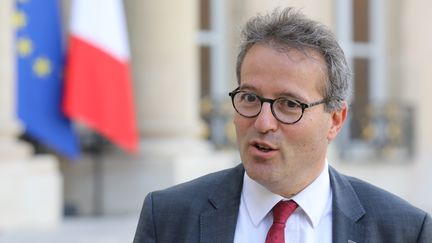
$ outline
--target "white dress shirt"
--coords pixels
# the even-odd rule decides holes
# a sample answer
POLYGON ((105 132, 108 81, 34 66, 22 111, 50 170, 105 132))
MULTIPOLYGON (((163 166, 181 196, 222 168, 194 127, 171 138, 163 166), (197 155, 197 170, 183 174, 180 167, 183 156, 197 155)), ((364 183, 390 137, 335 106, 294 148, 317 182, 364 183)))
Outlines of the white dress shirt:
MULTIPOLYGON (((327 243, 332 243, 332 196, 327 161, 323 170, 319 176, 310 185, 290 199, 294 200, 299 206, 288 219, 285 228, 285 241, 289 242, 316 243, 314 242, 327 243)), ((264 243, 268 232, 273 222, 273 216, 271 210, 275 204, 284 198, 271 192, 253 180, 245 173, 238 218, 235 232, 234 243, 264 243)))

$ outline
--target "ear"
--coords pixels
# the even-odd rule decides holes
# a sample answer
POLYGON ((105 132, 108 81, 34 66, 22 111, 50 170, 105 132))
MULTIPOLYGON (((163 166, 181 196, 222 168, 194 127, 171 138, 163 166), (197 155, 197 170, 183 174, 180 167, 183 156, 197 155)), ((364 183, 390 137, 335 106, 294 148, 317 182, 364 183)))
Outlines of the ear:
POLYGON ((336 138, 336 137, 340 131, 346 119, 348 110, 348 106, 346 102, 344 101, 341 109, 337 110, 331 112, 330 123, 330 128, 328 132, 327 138, 329 142, 336 138))

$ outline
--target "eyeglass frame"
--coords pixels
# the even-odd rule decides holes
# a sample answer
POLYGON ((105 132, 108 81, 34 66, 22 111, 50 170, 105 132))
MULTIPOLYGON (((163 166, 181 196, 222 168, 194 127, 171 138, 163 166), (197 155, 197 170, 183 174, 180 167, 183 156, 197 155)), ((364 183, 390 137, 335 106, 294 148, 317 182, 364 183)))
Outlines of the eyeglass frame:
POLYGON ((229 91, 229 95, 231 98, 232 104, 237 113, 244 117, 249 118, 255 118, 261 113, 263 104, 267 102, 268 103, 270 104, 270 108, 273 115, 278 121, 284 124, 291 125, 296 123, 300 121, 304 115, 304 111, 307 109, 320 104, 327 104, 330 100, 326 98, 319 101, 313 102, 308 104, 295 99, 289 99, 282 97, 278 97, 280 98, 273 99, 262 97, 252 92, 248 92, 254 95, 259 99, 261 104, 259 110, 257 114, 252 116, 247 116, 240 113, 236 107, 234 103, 234 96, 241 92, 249 93, 246 91, 240 90, 240 87, 237 87, 237 88, 230 92, 229 91), (296 121, 292 122, 285 122, 279 119, 274 110, 273 105, 277 100, 282 100, 280 99, 285 99, 294 101, 300 105, 302 110, 302 112, 300 116, 296 121))

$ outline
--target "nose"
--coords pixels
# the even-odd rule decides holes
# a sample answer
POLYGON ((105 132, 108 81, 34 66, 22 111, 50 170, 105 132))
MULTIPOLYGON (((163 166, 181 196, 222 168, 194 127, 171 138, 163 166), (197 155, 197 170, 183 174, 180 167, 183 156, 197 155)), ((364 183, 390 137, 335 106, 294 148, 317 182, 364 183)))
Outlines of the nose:
POLYGON ((278 121, 274 116, 272 113, 271 109, 271 105, 268 103, 264 103, 260 112, 256 118, 255 123, 255 128, 256 128, 258 132, 262 133, 273 132, 277 129, 278 125, 278 121))

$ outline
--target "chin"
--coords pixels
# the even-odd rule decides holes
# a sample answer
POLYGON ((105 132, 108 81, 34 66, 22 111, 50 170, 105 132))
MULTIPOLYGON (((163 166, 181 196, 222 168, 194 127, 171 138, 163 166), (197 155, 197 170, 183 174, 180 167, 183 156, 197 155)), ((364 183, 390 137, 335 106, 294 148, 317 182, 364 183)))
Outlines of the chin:
POLYGON ((268 177, 271 177, 272 166, 270 163, 262 161, 262 162, 252 158, 247 158, 247 162, 243 162, 245 169, 248 174, 249 177, 254 180, 258 182, 268 181, 268 177))

